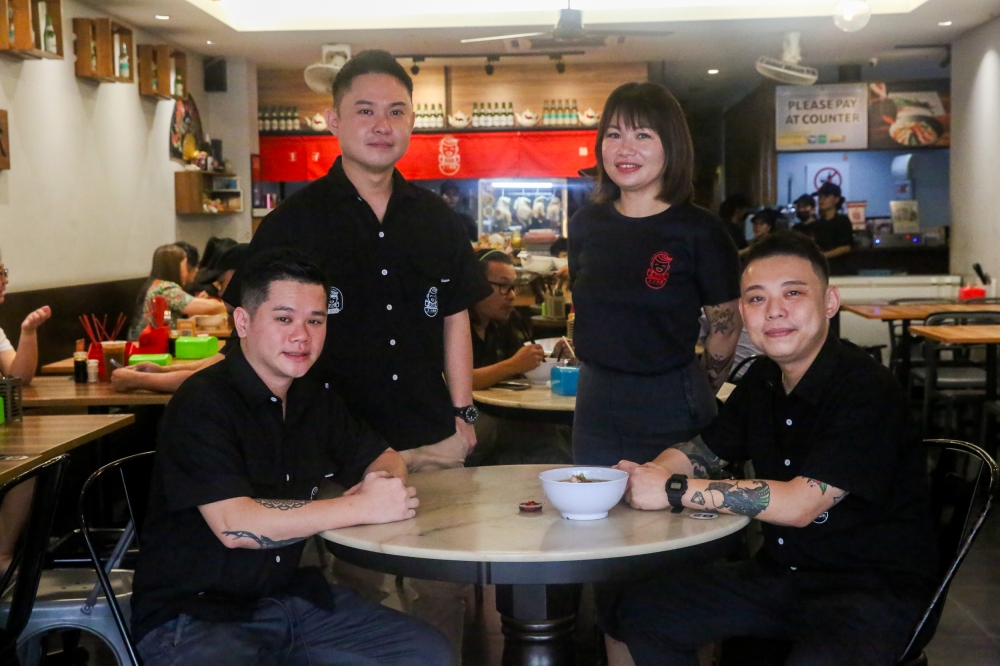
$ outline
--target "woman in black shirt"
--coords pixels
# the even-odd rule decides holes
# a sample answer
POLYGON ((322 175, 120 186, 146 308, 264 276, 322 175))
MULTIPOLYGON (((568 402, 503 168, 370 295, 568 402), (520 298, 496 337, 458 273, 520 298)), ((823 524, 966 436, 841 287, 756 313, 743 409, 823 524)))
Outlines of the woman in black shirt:
POLYGON ((693 148, 687 124, 679 104, 665 88, 651 83, 628 83, 615 90, 608 99, 599 128, 596 149, 599 171, 593 201, 575 214, 569 225, 569 265, 576 315, 574 343, 582 363, 573 436, 575 464, 613 465, 625 458, 643 463, 653 460, 664 447, 696 436, 715 414, 714 389, 726 378, 742 326, 738 308, 740 266, 736 248, 719 218, 689 202, 692 190, 693 148), (695 352, 702 307, 710 323, 703 365, 698 363, 695 352))

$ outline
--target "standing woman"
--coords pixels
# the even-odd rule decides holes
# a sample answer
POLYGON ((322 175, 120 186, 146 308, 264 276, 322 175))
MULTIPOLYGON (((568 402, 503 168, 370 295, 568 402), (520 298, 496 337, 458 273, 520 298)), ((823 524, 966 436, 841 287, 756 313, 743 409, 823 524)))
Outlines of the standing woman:
POLYGON ((738 309, 740 266, 736 248, 720 218, 690 202, 694 155, 689 129, 679 103, 664 87, 650 83, 628 83, 617 88, 608 98, 599 127, 596 148, 598 174, 592 203, 579 210, 569 223, 569 268, 576 314, 574 345, 582 362, 573 435, 574 464, 613 465, 624 459, 651 462, 663 447, 695 437, 716 414, 715 391, 727 377, 742 326, 738 309), (695 352, 702 307, 708 319, 709 332, 705 342, 704 365, 698 362, 695 352))

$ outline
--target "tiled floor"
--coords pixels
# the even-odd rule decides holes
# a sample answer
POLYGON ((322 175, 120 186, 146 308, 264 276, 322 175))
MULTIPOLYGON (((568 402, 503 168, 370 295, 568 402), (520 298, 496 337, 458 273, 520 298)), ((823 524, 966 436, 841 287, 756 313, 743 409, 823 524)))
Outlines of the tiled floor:
MULTIPOLYGON (((931 666, 1000 666, 1000 511, 996 511, 991 516, 952 585, 943 615, 934 639, 926 650, 931 666)), ((493 588, 486 587, 482 605, 477 605, 472 594, 468 596, 463 661, 466 666, 500 666, 503 642, 499 618, 494 605, 493 588)), ((597 638, 593 628, 593 607, 585 593, 575 638, 578 666, 594 666, 598 663, 597 638)), ((93 652, 89 664, 97 666, 111 666, 115 663, 105 652, 88 641, 84 644, 93 652)))

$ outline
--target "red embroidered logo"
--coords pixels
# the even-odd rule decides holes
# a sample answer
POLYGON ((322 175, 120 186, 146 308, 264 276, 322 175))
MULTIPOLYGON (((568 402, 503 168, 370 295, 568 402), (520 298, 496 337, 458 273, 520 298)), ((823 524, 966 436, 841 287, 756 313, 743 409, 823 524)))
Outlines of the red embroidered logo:
POLYGON ((647 286, 653 289, 660 289, 664 287, 669 277, 672 259, 667 252, 657 252, 652 258, 646 275, 645 282, 647 286))

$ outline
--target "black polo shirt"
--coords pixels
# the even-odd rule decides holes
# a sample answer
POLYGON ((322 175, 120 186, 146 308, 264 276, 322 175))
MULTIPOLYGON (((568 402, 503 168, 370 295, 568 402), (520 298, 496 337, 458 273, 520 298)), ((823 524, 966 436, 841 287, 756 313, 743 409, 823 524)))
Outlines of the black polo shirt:
POLYGON ((790 395, 785 394, 778 364, 765 357, 751 365, 719 414, 701 436, 712 451, 725 460, 752 460, 756 478, 788 482, 798 476, 817 479, 850 493, 846 498, 803 529, 762 523, 765 541, 761 553, 764 561, 792 569, 836 571, 871 571, 914 576, 928 583, 935 577, 937 546, 931 529, 926 454, 913 428, 907 397, 891 373, 863 350, 830 335, 815 360, 790 395))
POLYGON ((150 631, 183 613, 214 621, 249 619, 255 601, 277 593, 301 596, 323 606, 330 604, 327 584, 317 569, 297 569, 305 541, 269 550, 229 549, 218 540, 196 507, 235 497, 312 500, 325 476, 349 487, 358 481, 366 467, 384 451, 388 444, 362 423, 351 418, 335 390, 311 377, 295 380, 289 389, 284 419, 281 400, 272 394, 237 348, 220 362, 188 378, 169 402, 161 421, 147 513, 140 534, 140 555, 135 575, 132 602, 132 626, 136 641, 150 631))
MULTIPOLYGON (((311 255, 324 271, 330 285, 327 336, 323 354, 315 369, 336 386, 353 414, 365 420, 399 451, 440 441, 456 433, 453 406, 442 374, 444 369, 443 319, 466 309, 493 292, 475 258, 464 225, 438 195, 410 184, 396 171, 393 176, 393 190, 382 224, 344 173, 340 157, 327 174, 288 198, 262 222, 250 245, 246 260, 265 249, 284 246, 297 248, 311 255)), ((240 274, 238 270, 226 291, 226 300, 235 306, 240 300, 240 274)))
MULTIPOLYGON (((473 368, 487 367, 508 359, 514 356, 528 338, 520 328, 517 320, 509 320, 505 323, 491 321, 487 325, 484 338, 480 338, 475 329, 472 330, 473 368)), ((516 312, 511 316, 516 318, 516 312)))
POLYGON ((740 263, 736 249, 722 221, 706 210, 688 203, 676 205, 657 215, 635 219, 621 215, 611 203, 588 205, 578 211, 569 222, 569 266, 576 316, 573 342, 580 360, 623 372, 660 375, 693 362, 702 306, 726 303, 739 297, 740 263))
MULTIPOLYGON (((830 219, 818 219, 814 221, 795 225, 793 229, 812 238, 820 249, 825 252, 843 246, 851 247, 853 243, 853 229, 849 218, 841 213, 830 219)), ((831 274, 838 275, 851 274, 853 264, 848 255, 829 259, 831 274)))

